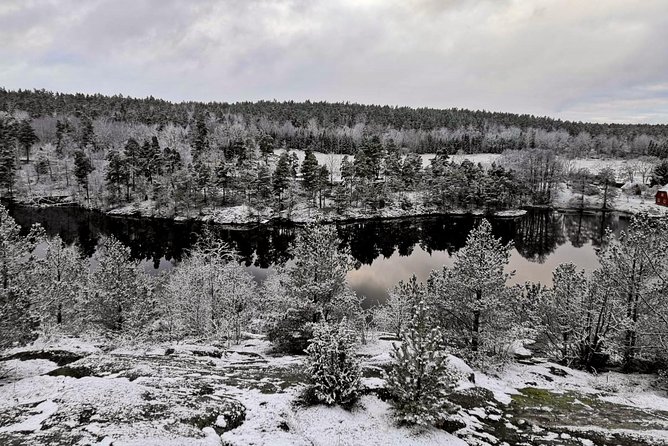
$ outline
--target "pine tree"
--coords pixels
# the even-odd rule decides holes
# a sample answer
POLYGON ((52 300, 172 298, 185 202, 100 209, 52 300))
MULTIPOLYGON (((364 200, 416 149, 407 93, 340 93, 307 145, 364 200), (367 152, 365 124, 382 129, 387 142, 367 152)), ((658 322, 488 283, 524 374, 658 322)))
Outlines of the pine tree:
POLYGON ((389 371, 386 375, 386 385, 393 397, 395 417, 402 424, 430 426, 440 424, 448 418, 448 412, 452 410, 452 404, 448 402, 447 397, 459 380, 458 374, 449 367, 447 356, 443 349, 443 335, 430 319, 428 306, 421 300, 414 307, 411 320, 408 325, 402 332, 400 345, 394 344, 391 354, 393 362, 389 371))
POLYGON ((288 186, 291 179, 290 164, 287 152, 283 152, 279 157, 274 171, 272 177, 272 186, 274 193, 277 197, 279 206, 279 210, 282 210, 283 195, 288 186))
POLYGON ((26 162, 29 163, 30 161, 30 151, 32 147, 39 139, 36 135, 28 119, 21 121, 18 127, 17 138, 19 142, 24 149, 26 156, 26 162))
POLYGON ((453 268, 445 268, 439 273, 432 273, 428 283, 430 296, 441 317, 442 326, 448 327, 448 341, 461 350, 462 355, 473 361, 488 361, 493 356, 503 359, 513 341, 524 335, 521 323, 523 319, 518 312, 522 308, 517 288, 506 288, 506 282, 513 275, 504 271, 508 263, 512 244, 505 245, 492 235, 492 228, 488 220, 483 221, 468 234, 466 245, 455 254, 453 268))
POLYGON ((585 297, 589 292, 589 283, 583 271, 578 271, 573 263, 559 264, 553 273, 553 288, 546 293, 545 308, 543 312, 545 320, 545 332, 550 343, 554 347, 557 359, 569 363, 577 360, 577 352, 580 344, 586 334, 583 325, 586 312, 584 305, 586 301, 585 297))
POLYGON ((136 187, 136 177, 139 172, 140 168, 140 158, 141 148, 138 142, 133 138, 129 138, 124 147, 124 156, 127 161, 132 182, 132 190, 134 191, 136 187))
POLYGON ((192 156, 193 154, 193 161, 197 161, 200 156, 209 148, 208 131, 204 115, 197 116, 196 125, 194 135, 192 156))
POLYGON ((300 300, 309 301, 317 306, 322 318, 327 320, 329 305, 336 296, 343 291, 346 285, 346 276, 351 266, 351 260, 348 250, 340 248, 338 235, 335 227, 326 225, 310 224, 298 235, 294 252, 294 263, 286 270, 289 277, 289 291, 300 300))
POLYGON ((92 121, 88 116, 84 116, 81 121, 81 131, 80 148, 81 150, 90 149, 96 150, 96 139, 93 125, 92 121))
POLYGON ((301 166, 302 184, 304 189, 310 198, 314 200, 315 193, 318 187, 319 172, 317 159, 310 149, 305 152, 305 158, 301 166))
POLYGON ((268 162, 268 157, 273 154, 275 144, 274 139, 271 135, 265 134, 260 138, 259 145, 260 153, 265 162, 268 162))
POLYGON ((612 297, 623 303, 624 313, 619 316, 623 330, 622 351, 624 368, 630 370, 638 352, 642 350, 639 343, 653 344, 653 348, 661 348, 652 341, 656 335, 661 333, 665 335, 668 323, 663 324, 663 330, 658 330, 650 322, 657 313, 663 311, 668 300, 665 296, 667 285, 664 273, 668 270, 668 221, 641 214, 633 217, 627 230, 623 231, 616 237, 609 231, 606 237, 606 242, 603 249, 599 251, 600 274, 604 279, 603 285, 607 285, 612 297))
POLYGON ((133 259, 129 248, 113 237, 109 237, 102 240, 94 256, 94 260, 97 265, 90 274, 85 305, 89 323, 95 326, 104 328, 114 331, 121 331, 141 324, 140 320, 148 315, 143 313, 142 305, 148 301, 151 290, 147 275, 143 272, 139 262, 133 259))
POLYGON ((13 147, 14 136, 12 126, 8 119, 6 119, 0 116, 0 185, 10 196, 12 193, 15 180, 16 164, 16 159, 13 147))
POLYGON ((110 151, 107 157, 108 161, 105 177, 108 189, 112 192, 112 197, 116 198, 120 195, 121 187, 125 186, 126 190, 126 200, 129 200, 129 178, 130 176, 129 167, 125 159, 116 151, 110 151))
POLYGON ((75 151, 74 156, 75 157, 74 162, 75 165, 74 170, 74 174, 76 178, 79 185, 84 187, 86 194, 87 200, 90 200, 89 191, 89 186, 88 177, 91 172, 95 170, 95 169, 91 162, 90 158, 87 157, 84 152, 79 150, 80 151, 75 151))
POLYGON ((335 325, 324 323, 318 324, 314 330, 314 336, 305 352, 308 354, 306 371, 311 381, 311 390, 317 400, 328 405, 339 404, 345 406, 351 406, 358 398, 361 392, 361 368, 355 354, 356 336, 347 327, 344 321, 335 325))

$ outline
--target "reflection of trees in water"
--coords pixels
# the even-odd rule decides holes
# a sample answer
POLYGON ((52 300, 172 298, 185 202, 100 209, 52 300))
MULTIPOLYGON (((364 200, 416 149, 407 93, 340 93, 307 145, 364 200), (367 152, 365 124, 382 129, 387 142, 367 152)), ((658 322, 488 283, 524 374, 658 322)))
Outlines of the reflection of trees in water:
POLYGON ((607 228, 610 228, 615 234, 627 227, 627 219, 616 214, 610 213, 591 213, 576 212, 563 214, 564 224, 568 239, 573 246, 577 247, 581 247, 589 243, 596 247, 601 245, 607 228))
MULTIPOLYGON (((59 235, 67 243, 76 243, 87 257, 94 253, 101 236, 113 235, 129 247, 134 258, 152 261, 157 269, 161 259, 180 261, 184 254, 195 242, 205 224, 125 217, 113 217, 75 207, 37 208, 14 206, 9 211, 26 232, 32 223, 40 223, 50 236, 59 235)), ((347 245, 358 264, 371 264, 377 257, 410 256, 417 245, 428 254, 443 250, 451 255, 464 245, 469 232, 480 219, 468 216, 437 217, 342 224, 337 226, 343 245, 347 245)), ((576 248, 591 242, 595 246, 599 246, 606 227, 611 226, 616 232, 626 226, 626 219, 610 214, 555 213, 547 211, 534 211, 519 219, 492 219, 494 234, 506 243, 513 239, 518 252, 525 258, 542 263, 556 248, 568 239, 576 248)), ((284 263, 292 257, 292 250, 299 228, 292 226, 268 225, 241 230, 223 226, 210 225, 212 232, 236 251, 242 264, 263 268, 284 263)))
POLYGON ((411 254, 414 246, 420 241, 420 226, 414 222, 406 220, 385 222, 373 221, 340 225, 338 231, 344 245, 349 246, 351 253, 355 260, 361 264, 370 264, 381 255, 386 258, 391 257, 397 250, 402 256, 411 254))
POLYGON ((519 220, 516 226, 515 239, 515 246, 518 252, 526 259, 540 263, 544 263, 545 259, 559 246, 566 241, 563 228, 563 215, 551 212, 529 212, 523 218, 519 220))

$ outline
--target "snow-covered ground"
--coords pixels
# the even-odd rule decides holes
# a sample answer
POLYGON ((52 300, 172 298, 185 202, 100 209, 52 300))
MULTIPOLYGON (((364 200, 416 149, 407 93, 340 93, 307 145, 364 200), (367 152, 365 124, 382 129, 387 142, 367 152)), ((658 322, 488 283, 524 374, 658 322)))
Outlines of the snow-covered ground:
MULTIPOLYGON (((463 378, 450 400, 460 406, 452 434, 440 429, 418 429, 398 426, 393 422, 391 401, 384 400, 381 368, 388 366, 392 342, 375 336, 358 350, 364 367, 364 396, 352 410, 322 406, 304 406, 297 403, 307 381, 302 371, 303 357, 275 355, 269 342, 260 336, 250 336, 241 345, 228 347, 194 343, 137 345, 115 348, 77 339, 54 340, 3 353, 0 364, 0 440, 0 444, 197 445, 376 445, 397 444, 420 445, 487 445, 510 444, 581 445, 606 444, 647 445, 665 444, 668 425, 668 394, 654 386, 652 375, 628 375, 612 372, 594 375, 540 360, 512 364, 496 372, 475 372, 475 384, 463 378), (66 351, 83 358, 58 366, 66 351)), ((458 358, 450 356, 450 363, 466 376, 472 371, 458 358)))
MULTIPOLYGON (((640 213, 642 212, 657 216, 668 215, 668 207, 660 206, 655 203, 654 197, 645 197, 627 194, 620 192, 612 205, 612 210, 632 214, 640 213)), ((565 209, 572 208, 579 205, 580 195, 576 193, 564 184, 561 184, 557 195, 554 201, 553 206, 557 208, 565 209)), ((584 209, 601 210, 601 196, 585 196, 584 209)))

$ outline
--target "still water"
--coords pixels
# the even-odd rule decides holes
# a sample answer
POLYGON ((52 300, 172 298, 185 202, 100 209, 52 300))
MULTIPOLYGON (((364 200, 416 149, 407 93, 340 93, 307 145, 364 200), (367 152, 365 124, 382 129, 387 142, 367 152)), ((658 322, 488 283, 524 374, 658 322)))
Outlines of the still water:
MULTIPOLYGON (((337 228, 343 244, 349 246, 357 267, 348 274, 349 285, 357 292, 365 296, 369 305, 386 299, 388 288, 416 273, 418 279, 425 279, 430 271, 451 264, 453 254, 464 245, 467 234, 479 219, 467 216, 441 216, 435 217, 339 224, 337 228)), ((531 211, 521 218, 499 218, 490 220, 496 236, 514 244, 508 271, 515 271, 513 282, 533 281, 549 285, 553 269, 560 263, 571 262, 590 272, 598 266, 596 252, 608 226, 617 233, 629 224, 626 216, 613 213, 576 213, 545 211, 531 211)), ((111 234, 130 247, 133 256, 143 261, 146 272, 153 273, 175 267, 203 230, 203 223, 124 217, 114 217, 76 207, 37 208, 15 205, 10 207, 10 213, 26 231, 34 223, 40 223, 49 235, 58 235, 67 243, 75 243, 84 255, 92 256, 101 237, 111 234)), ((275 265, 290 261, 295 238, 300 228, 292 225, 264 225, 244 228, 217 225, 212 227, 215 234, 238 252, 241 261, 258 281, 262 281, 275 265)))

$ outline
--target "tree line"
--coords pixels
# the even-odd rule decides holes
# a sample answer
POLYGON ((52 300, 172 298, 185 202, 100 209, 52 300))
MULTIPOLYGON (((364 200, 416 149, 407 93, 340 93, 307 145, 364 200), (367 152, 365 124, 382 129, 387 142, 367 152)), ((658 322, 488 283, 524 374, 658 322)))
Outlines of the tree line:
POLYGON ((450 153, 501 153, 505 150, 517 150, 525 148, 546 148, 560 155, 583 156, 594 154, 620 157, 650 155, 668 157, 668 126, 641 124, 603 124, 575 122, 530 115, 459 109, 441 109, 398 107, 345 103, 274 101, 227 103, 210 102, 206 103, 191 102, 173 103, 155 98, 135 99, 119 95, 113 96, 57 93, 41 90, 0 90, 0 109, 12 114, 18 111, 26 112, 30 118, 40 120, 52 117, 98 120, 163 127, 171 124, 183 128, 193 125, 197 116, 204 115, 236 127, 244 133, 265 132, 294 149, 353 154, 358 150, 361 140, 374 136, 393 140, 410 151, 418 153, 435 153, 439 151, 450 153))

